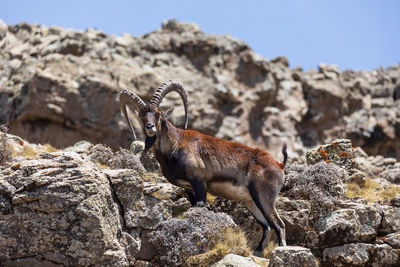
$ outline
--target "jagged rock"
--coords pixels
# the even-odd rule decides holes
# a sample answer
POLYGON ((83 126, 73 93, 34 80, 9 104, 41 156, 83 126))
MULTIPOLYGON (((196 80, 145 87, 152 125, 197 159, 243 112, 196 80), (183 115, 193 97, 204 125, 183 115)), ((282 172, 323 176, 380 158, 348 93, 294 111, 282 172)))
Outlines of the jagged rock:
POLYGON ((182 190, 169 184, 162 185, 143 182, 143 178, 140 174, 136 173, 131 170, 102 170, 108 175, 113 186, 116 192, 116 197, 123 207, 123 212, 124 226, 131 235, 139 238, 141 244, 136 252, 137 257, 144 259, 151 259, 157 254, 157 250, 149 241, 151 231, 155 230, 159 223, 168 219, 171 219, 173 215, 177 216, 187 210, 191 206, 184 197, 182 190), (150 190, 149 186, 153 187, 150 190))
POLYGON ((306 267, 317 267, 318 263, 311 252, 308 248, 292 246, 288 246, 284 247, 279 247, 274 249, 268 266, 271 267, 289 266, 292 267, 302 266, 306 267))
POLYGON ((72 146, 66 148, 63 150, 68 151, 75 152, 81 154, 86 154, 88 153, 90 148, 93 147, 93 144, 87 141, 85 141, 84 140, 76 143, 72 146))
POLYGON ((123 149, 121 149, 115 153, 112 159, 111 166, 111 168, 116 169, 132 169, 137 171, 141 173, 145 173, 146 171, 139 158, 135 157, 129 150, 123 149))
POLYGON ((130 148, 130 152, 134 154, 136 157, 140 158, 140 160, 143 165, 148 172, 154 172, 161 173, 161 170, 159 165, 154 156, 152 152, 143 153, 145 146, 144 142, 139 141, 135 141, 131 144, 130 148))
POLYGON ((380 178, 392 183, 400 184, 400 162, 398 162, 393 158, 385 158, 379 155, 375 156, 360 155, 357 157, 355 157, 355 164, 356 162, 355 168, 366 176, 372 178, 380 178))
POLYGON ((377 245, 361 243, 353 243, 351 244, 346 244, 342 246, 324 249, 323 253, 323 257, 324 265, 329 266, 396 266, 399 262, 400 258, 397 252, 387 245, 377 245))
POLYGON ((389 246, 386 244, 382 244, 384 245, 376 245, 372 256, 372 260, 371 265, 374 266, 399 266, 400 262, 400 253, 393 249, 389 246))
POLYGON ((0 179, 3 183, 1 194, 10 206, 10 210, 1 217, 0 226, 2 234, 0 238, 0 262, 25 258, 34 255, 37 260, 63 265, 114 265, 127 266, 135 260, 134 255, 129 255, 129 248, 133 246, 133 238, 123 230, 118 204, 114 199, 114 190, 111 186, 110 182, 95 164, 73 152, 52 152, 39 154, 36 159, 27 159, 20 157, 13 159, 13 164, 0 169, 0 179))
POLYGON ((320 247, 324 247, 352 242, 369 242, 375 240, 381 219, 379 212, 373 207, 359 205, 353 209, 344 209, 338 210, 325 217, 319 219, 316 223, 316 228, 319 233, 320 247))
POLYGON ((358 243, 353 243, 351 244, 346 244, 342 246, 324 249, 323 254, 323 261, 329 266, 366 266, 366 265, 370 259, 370 251, 374 250, 374 245, 370 244, 358 243))
POLYGON ((396 232, 400 232, 400 219, 399 221, 400 215, 400 207, 395 207, 383 205, 381 206, 377 206, 378 209, 381 214, 382 218, 382 221, 379 228, 379 232, 386 234, 394 233, 396 232))
POLYGON ((318 149, 311 150, 306 153, 307 164, 311 165, 321 161, 324 161, 328 163, 333 163, 343 168, 349 172, 352 172, 355 164, 354 161, 354 157, 352 145, 351 140, 345 139, 338 139, 329 144, 320 146, 318 149))
POLYGON ((257 264, 249 257, 243 257, 238 255, 232 254, 227 254, 223 259, 212 265, 212 267, 258 267, 261 266, 257 264))
POLYGON ((157 248, 159 255, 159 261, 161 265, 176 266, 183 264, 184 260, 191 256, 203 253, 212 247, 216 240, 227 227, 234 227, 236 226, 232 219, 227 215, 223 213, 215 213, 204 208, 191 208, 190 210, 182 215, 183 219, 171 219, 160 223, 156 231, 151 232, 151 243, 157 248))
POLYGON ((331 163, 320 162, 310 166, 299 168, 289 168, 287 171, 289 178, 282 191, 285 196, 296 199, 303 199, 310 200, 313 212, 318 214, 318 216, 328 213, 337 208, 335 204, 340 197, 344 197, 345 189, 344 181, 346 176, 346 171, 336 165, 331 163))
POLYGON ((385 237, 385 243, 386 243, 392 247, 392 248, 396 249, 400 249, 400 232, 398 233, 394 233, 390 234, 385 237))
MULTIPOLYGON (((356 146, 361 146, 370 154, 378 154, 399 159, 400 150, 398 130, 399 120, 399 66, 367 72, 339 71, 337 66, 320 65, 318 72, 312 71, 305 73, 299 69, 291 70, 287 59, 282 57, 269 61, 255 54, 244 42, 229 36, 217 36, 204 33, 195 24, 186 24, 171 20, 163 23, 161 29, 140 37, 107 35, 92 29, 82 32, 22 23, 14 26, 0 25, 0 63, 3 67, 0 72, 0 122, 9 125, 11 132, 34 142, 49 142, 57 148, 69 146, 80 140, 87 140, 93 143, 104 143, 114 149, 127 148, 133 138, 119 109, 118 92, 127 87, 147 100, 162 81, 173 79, 180 81, 188 91, 190 116, 189 127, 213 135, 237 141, 271 151, 273 155, 279 155, 281 144, 286 141, 292 156, 300 156, 311 146, 337 138, 350 138, 356 146)), ((168 108, 181 106, 180 99, 172 95, 166 98, 165 103, 168 108)), ((171 120, 179 126, 183 124, 183 111, 178 108, 171 120)), ((144 137, 137 120, 132 120, 140 140, 144 137)))
POLYGON ((310 228, 310 223, 311 205, 308 201, 302 200, 291 200, 287 198, 278 198, 277 205, 278 211, 280 215, 286 226, 286 238, 288 243, 292 245, 297 245, 304 244, 307 235, 310 228))

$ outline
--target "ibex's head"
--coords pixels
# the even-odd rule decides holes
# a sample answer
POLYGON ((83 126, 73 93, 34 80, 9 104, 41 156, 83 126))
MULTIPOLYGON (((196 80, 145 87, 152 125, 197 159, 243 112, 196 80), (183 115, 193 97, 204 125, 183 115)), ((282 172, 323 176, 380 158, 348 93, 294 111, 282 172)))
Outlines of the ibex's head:
POLYGON ((127 114, 126 105, 128 104, 133 113, 137 115, 142 124, 143 129, 146 136, 146 142, 151 139, 154 142, 160 129, 160 126, 163 120, 171 114, 173 109, 163 112, 158 108, 161 102, 167 94, 173 91, 177 92, 181 97, 184 105, 185 113, 185 129, 187 128, 188 120, 188 102, 186 93, 182 86, 178 83, 170 80, 161 85, 156 91, 147 105, 141 98, 131 91, 125 89, 120 94, 120 107, 127 121, 135 139, 136 139, 135 131, 127 114))

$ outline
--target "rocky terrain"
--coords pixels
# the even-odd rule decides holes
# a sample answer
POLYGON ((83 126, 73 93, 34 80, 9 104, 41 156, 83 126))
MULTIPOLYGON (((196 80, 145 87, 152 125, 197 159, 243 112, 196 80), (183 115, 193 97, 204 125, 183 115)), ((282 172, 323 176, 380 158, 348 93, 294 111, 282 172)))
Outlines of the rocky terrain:
MULTIPOLYGON (((270 61, 257 55, 243 42, 232 37, 205 34, 194 24, 181 24, 172 20, 164 23, 161 29, 140 37, 125 35, 118 37, 90 29, 84 32, 78 32, 61 28, 22 24, 10 27, 0 22, 0 123, 9 125, 10 132, 33 142, 49 143, 58 148, 69 146, 81 140, 107 144, 113 148, 128 147, 132 138, 118 107, 118 93, 126 87, 147 100, 162 82, 171 79, 181 82, 188 92, 190 117, 189 128, 219 137, 266 149, 278 155, 282 144, 287 141, 292 157, 302 156, 308 148, 340 138, 347 138, 369 154, 400 159, 400 66, 370 71, 341 71, 335 66, 320 65, 319 70, 305 73, 300 69, 290 69, 288 61, 284 56, 270 61)), ((177 107, 173 117, 176 124, 183 125, 183 109, 178 96, 171 96, 164 104, 177 107)))
POLYGON ((308 164, 290 164, 286 169, 286 182, 277 203, 278 210, 286 225, 288 247, 266 248, 270 261, 252 255, 252 251, 261 237, 262 231, 247 209, 241 204, 209 197, 207 208, 191 208, 183 190, 168 183, 154 167, 154 159, 140 156, 143 146, 141 142, 134 142, 130 151, 122 150, 114 152, 106 146, 80 142, 63 150, 58 150, 49 145, 31 144, 17 136, 6 134, 4 126, 0 135, 1 154, 0 169, 0 262, 5 266, 208 266, 230 266, 236 262, 240 266, 364 266, 395 266, 400 263, 400 187, 390 182, 389 176, 371 178, 367 173, 373 171, 375 167, 365 162, 379 162, 380 169, 400 169, 400 162, 377 157, 364 157, 360 152, 354 153, 349 140, 337 140, 307 153, 308 164))
MULTIPOLYGON (((339 71, 337 67, 321 65, 318 70, 305 73, 300 69, 290 69, 288 60, 283 57, 269 61, 257 55, 244 43, 229 36, 206 35, 194 24, 181 24, 171 20, 163 24, 160 30, 141 37, 107 35, 92 29, 80 32, 60 28, 23 24, 9 27, 0 21, 0 126, 0 150, 0 266, 294 266, 399 266, 400 259, 400 65, 373 71, 339 71), (207 208, 191 208, 183 190, 168 183, 160 174, 157 164, 151 156, 142 156, 143 144, 138 141, 132 143, 132 136, 119 110, 118 93, 125 87, 148 100, 160 83, 169 79, 180 81, 189 93, 189 127, 211 135, 265 149, 278 159, 282 143, 287 143, 290 161, 285 170, 286 181, 277 203, 278 210, 286 225, 288 247, 274 248, 272 243, 260 258, 250 253, 261 237, 261 229, 243 205, 209 196, 207 208)), ((176 125, 182 125, 184 112, 179 97, 171 94, 165 101, 165 107, 177 106, 171 119, 176 125)))

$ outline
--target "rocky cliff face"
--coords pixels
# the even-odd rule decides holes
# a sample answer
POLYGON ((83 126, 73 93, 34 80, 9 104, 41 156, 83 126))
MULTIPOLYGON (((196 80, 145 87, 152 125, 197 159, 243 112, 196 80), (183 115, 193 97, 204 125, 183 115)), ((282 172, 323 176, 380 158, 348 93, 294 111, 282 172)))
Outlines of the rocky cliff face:
MULTIPOLYGON (((9 27, 0 22, 0 123, 7 124, 11 132, 33 142, 50 143, 57 147, 65 147, 81 140, 88 140, 95 143, 104 143, 114 148, 127 147, 132 139, 118 106, 118 94, 124 87, 134 91, 144 99, 148 99, 161 82, 171 79, 181 82, 188 92, 190 105, 189 127, 211 135, 267 149, 277 156, 282 144, 287 141, 292 158, 303 154, 306 148, 341 137, 350 138, 356 146, 360 146, 369 154, 400 158, 400 66, 372 71, 339 71, 337 67, 321 65, 318 70, 305 73, 298 69, 290 69, 286 58, 277 58, 270 61, 257 55, 243 42, 228 36, 217 36, 203 33, 196 25, 168 21, 163 24, 161 29, 140 37, 125 35, 118 37, 90 29, 85 32, 78 32, 55 27, 50 28, 24 24, 9 27)), ((176 109, 173 120, 178 126, 183 124, 183 109, 176 109)), ((181 106, 178 96, 172 96, 165 101, 166 106, 181 106)))

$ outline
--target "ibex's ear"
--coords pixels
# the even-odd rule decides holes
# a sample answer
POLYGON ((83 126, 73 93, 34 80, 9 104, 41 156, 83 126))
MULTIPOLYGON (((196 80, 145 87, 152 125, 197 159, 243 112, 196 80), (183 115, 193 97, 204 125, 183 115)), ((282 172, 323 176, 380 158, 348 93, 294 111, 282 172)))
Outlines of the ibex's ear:
POLYGON ((175 108, 172 108, 168 110, 163 114, 162 118, 163 117, 164 118, 168 118, 172 113, 174 109, 175 108))

